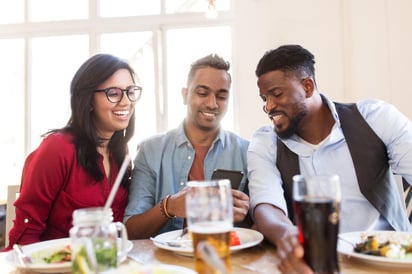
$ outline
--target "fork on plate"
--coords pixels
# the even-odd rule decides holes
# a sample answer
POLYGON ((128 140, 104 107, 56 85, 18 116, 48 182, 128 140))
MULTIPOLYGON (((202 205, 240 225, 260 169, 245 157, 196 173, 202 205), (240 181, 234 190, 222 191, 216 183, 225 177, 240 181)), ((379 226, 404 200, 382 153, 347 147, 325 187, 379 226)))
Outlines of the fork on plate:
POLYGON ((185 247, 191 247, 192 241, 190 240, 162 240, 151 237, 151 238, 149 239, 158 244, 164 245, 172 247, 184 248, 185 247))
POLYGON ((185 234, 186 235, 188 232, 188 227, 184 227, 182 230, 181 234, 175 239, 178 240, 182 240, 185 234))
POLYGON ((24 266, 28 266, 27 265, 32 263, 32 258, 27 255, 26 255, 22 249, 18 244, 14 244, 13 247, 13 248, 16 253, 20 264, 24 266))

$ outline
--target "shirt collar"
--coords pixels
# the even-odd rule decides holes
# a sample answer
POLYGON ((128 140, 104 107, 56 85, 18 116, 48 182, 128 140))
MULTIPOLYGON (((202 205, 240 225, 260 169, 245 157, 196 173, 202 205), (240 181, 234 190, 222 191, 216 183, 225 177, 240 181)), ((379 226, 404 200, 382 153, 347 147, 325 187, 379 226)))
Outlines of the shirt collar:
POLYGON ((336 110, 335 104, 325 96, 322 94, 320 94, 321 97, 323 102, 327 104, 337 125, 338 126, 340 127, 341 126, 340 122, 339 117, 336 110))
MULTIPOLYGON (((184 122, 185 121, 181 122, 177 129, 178 134, 177 141, 177 146, 180 146, 186 144, 191 144, 186 135, 184 129, 184 122)), ((225 146, 225 144, 224 131, 220 128, 218 133, 215 139, 212 143, 211 147, 213 147, 219 140, 224 148, 225 146)))
MULTIPOLYGON (((330 135, 329 135, 327 143, 335 143, 344 138, 342 132, 339 130, 340 126, 340 122, 339 117, 336 110, 335 104, 324 95, 320 94, 323 102, 327 104, 335 121, 335 123, 333 127, 330 135)), ((280 138, 283 143, 291 150, 297 154, 304 156, 308 156, 313 154, 314 150, 311 146, 305 145, 295 133, 290 138, 284 139, 280 138)))

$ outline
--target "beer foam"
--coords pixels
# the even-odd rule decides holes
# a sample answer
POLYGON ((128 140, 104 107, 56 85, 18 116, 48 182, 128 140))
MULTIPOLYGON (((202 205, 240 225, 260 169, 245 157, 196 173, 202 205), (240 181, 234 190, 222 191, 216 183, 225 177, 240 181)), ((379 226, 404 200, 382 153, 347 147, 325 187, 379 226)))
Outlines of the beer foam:
POLYGON ((220 221, 222 222, 204 222, 190 225, 190 230, 193 232, 201 234, 222 233, 232 231, 233 227, 232 223, 228 222, 220 221))

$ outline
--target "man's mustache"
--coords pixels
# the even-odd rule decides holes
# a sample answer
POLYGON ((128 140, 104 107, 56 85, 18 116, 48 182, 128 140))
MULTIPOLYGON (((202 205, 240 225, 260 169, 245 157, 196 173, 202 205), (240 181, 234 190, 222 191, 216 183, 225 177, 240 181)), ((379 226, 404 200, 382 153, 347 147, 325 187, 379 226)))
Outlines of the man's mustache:
POLYGON ((280 114, 286 116, 286 113, 282 111, 277 110, 273 110, 267 111, 265 107, 263 107, 263 110, 271 120, 274 118, 272 117, 280 114))

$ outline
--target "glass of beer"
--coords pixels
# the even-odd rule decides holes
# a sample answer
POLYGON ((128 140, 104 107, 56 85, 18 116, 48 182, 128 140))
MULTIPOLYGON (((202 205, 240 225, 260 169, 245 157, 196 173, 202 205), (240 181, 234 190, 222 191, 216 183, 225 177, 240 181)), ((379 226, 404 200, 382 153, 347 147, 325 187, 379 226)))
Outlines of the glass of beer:
POLYGON ((233 204, 230 181, 226 179, 222 180, 198 181, 191 181, 187 183, 188 189, 186 196, 186 212, 187 224, 192 237, 195 260, 195 270, 200 274, 213 274, 220 273, 211 266, 206 264, 197 248, 198 244, 205 241, 211 245, 223 262, 226 267, 227 273, 231 273, 230 252, 230 232, 233 228, 233 204))
POLYGON ((301 175, 294 175, 293 180, 294 216, 296 225, 298 226, 298 233, 299 240, 304 249, 304 259, 316 274, 335 274, 340 273, 339 268, 337 252, 337 248, 339 225, 339 216, 341 196, 339 177, 337 175, 305 177, 301 175))

